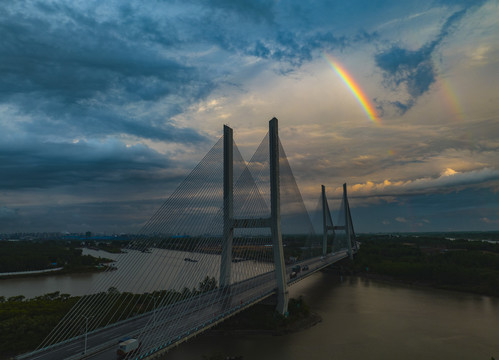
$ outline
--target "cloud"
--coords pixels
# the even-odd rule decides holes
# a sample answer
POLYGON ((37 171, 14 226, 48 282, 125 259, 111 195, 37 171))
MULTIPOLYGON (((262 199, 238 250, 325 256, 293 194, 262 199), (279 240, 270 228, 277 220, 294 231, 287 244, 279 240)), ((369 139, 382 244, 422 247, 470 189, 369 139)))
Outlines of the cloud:
MULTIPOLYGON (((467 6, 449 16, 442 26, 439 32, 432 40, 427 42, 418 49, 414 50, 408 49, 396 44, 392 45, 391 47, 376 54, 375 59, 376 66, 382 70, 385 86, 393 90, 397 91, 404 90, 410 97, 403 102, 398 100, 389 102, 402 114, 403 114, 413 107, 419 97, 428 91, 433 83, 435 83, 437 74, 433 60, 433 57, 437 48, 470 10, 480 6, 482 2, 478 2, 468 2, 467 6)), ((379 101, 379 106, 384 106, 379 101)))
MULTIPOLYGON (((387 179, 382 182, 375 182, 369 181, 362 183, 350 185, 348 192, 352 197, 365 196, 373 197, 380 196, 395 196, 405 194, 423 194, 433 192, 444 192, 458 189, 462 187, 483 186, 495 181, 499 180, 499 170, 488 168, 465 172, 458 172, 450 168, 446 168, 438 177, 428 177, 411 180, 400 180, 396 181, 387 179)), ((342 190, 341 188, 336 188, 334 193, 340 194, 342 190)))
POLYGON ((0 208, 0 219, 10 219, 15 217, 17 213, 17 211, 7 207, 3 206, 1 207, 0 208))
POLYGON ((155 211, 161 205, 161 201, 155 200, 142 200, 128 201, 107 201, 66 204, 48 204, 23 206, 7 217, 2 216, 2 208, 0 208, 0 228, 2 233, 23 231, 24 232, 84 232, 90 230, 97 232, 128 233, 137 233, 149 217, 153 215, 155 211))
POLYGON ((398 222, 405 223, 408 221, 403 217, 396 217, 395 220, 398 222))
POLYGON ((150 182, 154 177, 153 173, 159 173, 166 168, 174 165, 164 156, 142 144, 128 146, 119 141, 113 139, 105 141, 78 141, 74 143, 46 143, 41 146, 37 144, 10 144, 10 146, 0 148, 0 158, 3 175, 0 179, 0 189, 49 188, 71 184, 71 187, 84 182, 102 183, 116 183, 123 182, 128 184, 146 179, 150 182))
POLYGON ((487 217, 482 217, 484 218, 479 219, 483 222, 487 224, 499 224, 499 219, 493 220, 492 220, 487 217))
POLYGON ((458 174, 458 172, 450 168, 446 168, 445 170, 441 172, 440 176, 442 177, 447 176, 452 176, 456 174, 458 174))
POLYGON ((122 17, 99 20, 98 9, 77 9, 61 3, 34 2, 32 7, 27 7, 12 5, 0 15, 0 30, 3 40, 0 44, 0 51, 3 55, 0 59, 0 102, 8 104, 21 116, 28 115, 32 120, 20 123, 24 131, 32 131, 37 134, 78 133, 98 137, 125 134, 167 141, 186 140, 189 136, 194 142, 203 139, 194 129, 186 130, 177 128, 170 118, 194 101, 204 97, 213 87, 211 80, 199 73, 198 69, 178 61, 175 57, 158 50, 158 46, 169 47, 179 43, 174 32, 160 31, 170 29, 150 17, 135 16, 122 9, 107 9, 112 12, 121 10, 122 17))
POLYGON ((243 1, 221 0, 210 0, 206 2, 200 0, 199 4, 208 6, 215 10, 220 10, 230 14, 234 14, 243 19, 249 19, 255 22, 264 22, 273 23, 275 16, 275 12, 273 4, 266 1, 257 0, 253 1, 243 1))

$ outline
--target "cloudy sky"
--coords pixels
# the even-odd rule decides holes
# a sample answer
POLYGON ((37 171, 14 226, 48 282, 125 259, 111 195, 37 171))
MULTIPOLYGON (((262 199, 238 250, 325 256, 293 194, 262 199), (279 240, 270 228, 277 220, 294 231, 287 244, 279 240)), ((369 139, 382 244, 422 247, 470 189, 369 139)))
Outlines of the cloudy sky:
POLYGON ((266 1, 260 0, 110 1, 4 0, 0 14, 0 232, 27 231, 53 231, 136 232, 221 136, 223 123, 234 128, 236 143, 247 160, 268 130, 268 119, 278 117, 280 136, 307 206, 315 206, 322 184, 326 184, 332 208, 337 205, 342 183, 347 181, 354 222, 357 232, 499 230, 499 2, 495 0, 368 0, 266 1), (341 68, 358 91, 354 92, 336 70, 341 68))

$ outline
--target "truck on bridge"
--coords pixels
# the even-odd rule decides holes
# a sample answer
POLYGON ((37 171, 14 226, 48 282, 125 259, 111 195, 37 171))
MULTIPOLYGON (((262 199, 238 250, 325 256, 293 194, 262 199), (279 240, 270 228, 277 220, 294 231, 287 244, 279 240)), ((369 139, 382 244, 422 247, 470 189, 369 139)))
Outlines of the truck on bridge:
POLYGON ((122 359, 126 357, 126 356, 138 351, 140 349, 140 345, 141 345, 137 339, 135 339, 131 338, 120 343, 117 352, 118 359, 122 359))

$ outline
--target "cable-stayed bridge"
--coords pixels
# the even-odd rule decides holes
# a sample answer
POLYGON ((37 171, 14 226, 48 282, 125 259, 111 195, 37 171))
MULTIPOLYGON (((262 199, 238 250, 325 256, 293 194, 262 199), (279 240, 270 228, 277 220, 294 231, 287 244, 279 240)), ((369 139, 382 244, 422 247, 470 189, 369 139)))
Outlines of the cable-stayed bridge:
POLYGON ((346 257, 352 258, 357 249, 357 244, 348 202, 345 183, 336 221, 334 225, 324 186, 318 197, 318 206, 312 219, 305 206, 278 135, 278 121, 274 117, 269 123, 269 130, 249 162, 244 161, 233 139, 232 129, 224 125, 224 134, 169 198, 143 227, 139 235, 130 243, 117 271, 110 267, 105 276, 82 297, 35 351, 19 356, 18 359, 114 359, 119 341, 128 338, 137 338, 141 346, 136 350, 121 357, 127 359, 153 358, 265 298, 275 295, 277 300, 276 310, 285 316, 288 304, 288 287, 314 273, 346 257))

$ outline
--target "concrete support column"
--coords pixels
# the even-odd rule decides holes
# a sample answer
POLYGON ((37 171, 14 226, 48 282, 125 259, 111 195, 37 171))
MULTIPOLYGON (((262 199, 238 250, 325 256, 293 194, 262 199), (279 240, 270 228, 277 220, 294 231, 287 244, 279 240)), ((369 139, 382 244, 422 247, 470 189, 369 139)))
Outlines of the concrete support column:
POLYGON ((348 248, 348 252, 350 259, 353 259, 352 243, 351 238, 351 222, 350 213, 347 195, 347 186, 345 182, 343 185, 343 196, 345 215, 345 228, 347 240, 348 248))
POLYGON ((232 250, 234 229, 233 224, 233 130, 224 124, 224 170, 223 193, 224 221, 220 273, 220 281, 219 279, 220 288, 230 285, 231 279, 232 250))
POLYGON ((327 202, 325 190, 325 186, 321 184, 322 193, 321 191, 322 197, 322 209, 323 229, 323 248, 322 255, 326 257, 327 249, 328 226, 327 223, 327 212, 329 211, 327 206, 327 202))
POLYGON ((275 272, 277 284, 277 311, 282 314, 286 314, 288 310, 288 296, 283 248, 280 217, 280 192, 279 169, 279 148, 278 125, 278 120, 274 118, 269 121, 269 139, 270 161, 270 181, 271 203, 271 233, 273 244, 273 249, 275 268, 275 272))

